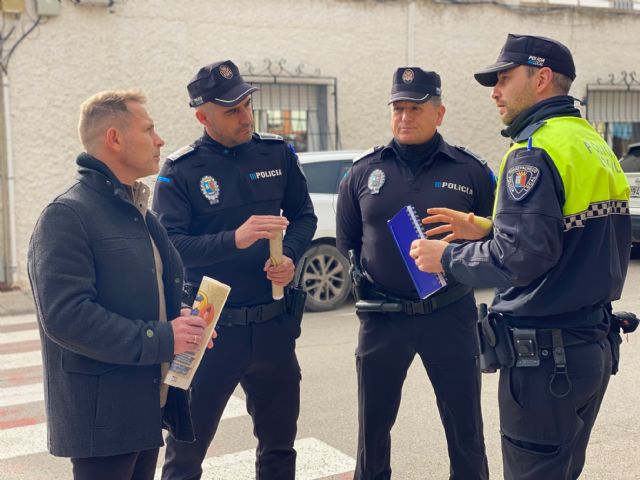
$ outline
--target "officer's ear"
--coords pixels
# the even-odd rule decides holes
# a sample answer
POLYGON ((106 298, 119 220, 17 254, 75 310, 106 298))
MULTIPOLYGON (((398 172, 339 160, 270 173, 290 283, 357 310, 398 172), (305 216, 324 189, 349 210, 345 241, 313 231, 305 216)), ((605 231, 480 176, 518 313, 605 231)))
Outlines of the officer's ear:
POLYGON ((548 90, 553 88, 552 82, 553 78, 553 71, 548 67, 543 67, 538 69, 536 77, 536 89, 538 93, 542 93, 548 90))
POLYGON ((196 118, 203 126, 208 127, 210 122, 209 121, 205 112, 204 109, 198 108, 195 111, 195 116, 196 118))
POLYGON ((436 126, 441 126, 446 110, 445 106, 443 104, 439 104, 436 110, 436 126))

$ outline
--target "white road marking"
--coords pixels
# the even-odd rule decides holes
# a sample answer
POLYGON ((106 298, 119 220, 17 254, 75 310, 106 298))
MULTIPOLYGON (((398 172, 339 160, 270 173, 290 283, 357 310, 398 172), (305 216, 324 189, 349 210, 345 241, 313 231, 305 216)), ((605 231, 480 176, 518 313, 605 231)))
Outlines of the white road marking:
MULTIPOLYGON (((308 438, 295 441, 295 447, 297 451, 297 457, 296 480, 312 480, 342 473, 353 471, 355 467, 355 460, 327 444, 314 438, 308 438)), ((202 480, 255 480, 255 449, 235 453, 206 458, 203 464, 203 471, 202 480)), ((161 471, 160 467, 156 472, 155 480, 159 480, 161 471)))
POLYGON ((0 370, 37 366, 42 364, 42 358, 40 350, 36 351, 24 352, 21 353, 5 354, 0 355, 0 370))
MULTIPOLYGON (((47 451, 46 440, 46 423, 36 425, 4 429, 0 429, 0 460, 8 459, 24 455, 39 453, 47 451)), ((2 402, 0 406, 13 405, 34 401, 38 390, 41 401, 43 396, 42 383, 23 387, 13 387, 0 389, 0 398, 2 402), (17 397, 23 395, 21 399, 17 397)), ((247 415, 243 400, 232 395, 223 413, 222 420, 247 415)))
POLYGON ((235 396, 231 396, 224 410, 222 415, 222 419, 234 418, 244 416, 248 416, 245 405, 245 401, 235 396))
POLYGON ((8 326, 31 323, 35 324, 37 320, 35 314, 24 314, 26 315, 4 316, 0 316, 0 326, 8 326))
POLYGON ((0 407, 5 407, 29 403, 44 400, 44 392, 42 383, 37 383, 35 384, 23 385, 21 386, 4 388, 0 388, 0 407))
POLYGON ((10 459, 15 457, 43 452, 47 451, 47 444, 46 423, 0 430, 0 460, 10 459))
POLYGON ((14 332, 4 333, 0 333, 0 344, 10 344, 18 342, 31 341, 40 339, 38 329, 32 329, 30 330, 26 330, 14 332))

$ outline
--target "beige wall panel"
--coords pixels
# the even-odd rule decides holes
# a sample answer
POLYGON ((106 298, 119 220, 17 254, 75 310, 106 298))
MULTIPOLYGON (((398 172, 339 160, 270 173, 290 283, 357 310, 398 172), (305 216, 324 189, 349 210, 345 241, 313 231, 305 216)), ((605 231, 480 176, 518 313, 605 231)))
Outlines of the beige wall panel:
MULTIPOLYGON (((87 96, 106 88, 139 86, 150 96, 149 110, 166 142, 165 155, 194 140, 201 131, 187 104, 186 84, 200 66, 216 60, 233 59, 243 70, 245 61, 260 69, 264 59, 284 59, 291 70, 304 63, 309 73, 318 67, 323 76, 338 77, 339 124, 343 148, 366 148, 389 140, 387 97, 394 68, 405 65, 407 56, 407 2, 364 0, 272 0, 256 1, 192 0, 183 3, 170 0, 120 0, 111 13, 105 8, 76 6, 64 0, 60 16, 49 18, 17 48, 10 65, 12 120, 15 159, 19 274, 22 284, 26 282, 26 256, 29 237, 41 208, 75 178, 75 157, 81 148, 76 133, 78 106, 87 96)), ((448 110, 442 131, 450 142, 464 144, 497 165, 508 142, 499 135, 500 124, 487 90, 474 82, 471 72, 493 62, 508 32, 544 34, 565 42, 575 53, 578 75, 572 94, 583 97, 586 83, 622 70, 640 70, 640 15, 611 15, 572 11, 534 15, 490 5, 444 5, 420 0, 416 2, 415 37, 415 65, 438 71, 443 77, 444 100, 448 110)))

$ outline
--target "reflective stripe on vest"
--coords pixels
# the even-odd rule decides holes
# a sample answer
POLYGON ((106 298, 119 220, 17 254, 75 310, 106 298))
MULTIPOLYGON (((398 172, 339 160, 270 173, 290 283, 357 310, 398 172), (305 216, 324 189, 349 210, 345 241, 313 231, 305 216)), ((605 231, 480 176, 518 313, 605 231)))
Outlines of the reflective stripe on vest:
MULTIPOLYGON (((503 172, 507 159, 515 150, 527 148, 528 144, 533 148, 543 149, 552 160, 563 182, 565 201, 563 205, 563 213, 565 221, 565 231, 577 227, 583 227, 588 218, 605 216, 611 214, 629 214, 630 187, 617 158, 609 146, 585 119, 574 117, 555 117, 546 120, 545 125, 535 131, 529 139, 512 145, 503 158, 498 177, 498 190, 503 180, 503 172)), ((498 196, 493 209, 495 217, 498 196)))

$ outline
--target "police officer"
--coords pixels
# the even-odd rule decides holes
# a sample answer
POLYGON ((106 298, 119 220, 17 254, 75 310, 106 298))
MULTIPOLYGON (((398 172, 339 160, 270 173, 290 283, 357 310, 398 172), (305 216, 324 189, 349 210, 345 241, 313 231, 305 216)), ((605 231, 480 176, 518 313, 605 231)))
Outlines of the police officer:
MULTIPOLYGON (((418 241, 412 247, 412 255, 423 271, 443 271, 462 282, 479 287, 497 286, 492 308, 492 325, 507 324, 505 339, 515 347, 514 359, 501 362, 499 401, 504 474, 507 480, 566 480, 579 478, 585 461, 585 449, 611 374, 612 352, 607 337, 610 302, 620 297, 628 265, 630 245, 629 187, 617 159, 602 137, 580 115, 568 93, 576 74, 571 53, 562 43, 543 37, 509 34, 496 63, 474 75, 480 84, 493 87, 491 94, 506 127, 501 133, 513 141, 501 164, 492 239, 453 246, 437 240, 418 241)), ((609 336, 615 344, 617 332, 609 336)))
POLYGON ((204 274, 232 286, 230 295, 218 323, 219 343, 205 354, 192 383, 191 404, 196 443, 182 443, 169 436, 162 479, 199 479, 202 473, 201 464, 215 433, 226 404, 238 384, 242 386, 258 440, 256 468, 258 480, 294 479, 296 453, 293 447, 299 410, 300 369, 295 352, 295 339, 300 335, 300 320, 285 310, 285 302, 272 300, 272 283, 283 286, 292 281, 295 263, 309 246, 317 224, 306 183, 293 148, 276 135, 254 133, 251 95, 258 87, 245 83, 234 62, 224 61, 202 67, 188 85, 190 104, 204 129, 202 137, 168 157, 158 177, 153 206, 184 262, 187 282, 197 288, 204 274), (286 229, 283 246, 284 262, 272 267, 269 257, 268 239, 273 237, 273 231, 286 229))
POLYGON ((441 98, 441 81, 438 74, 413 67, 398 68, 394 75, 390 99, 393 139, 385 146, 374 147, 356 160, 349 174, 341 184, 337 209, 337 246, 343 254, 353 249, 364 272, 366 285, 359 294, 365 300, 383 299, 402 306, 402 311, 394 313, 356 309, 361 324, 356 355, 359 395, 359 436, 355 480, 391 479, 390 454, 391 447, 390 432, 398 412, 403 382, 416 353, 420 356, 433 386, 448 444, 452 479, 488 479, 488 469, 484 443, 480 398, 480 373, 477 364, 477 346, 474 331, 476 320, 475 299, 471 288, 451 281, 446 289, 426 300, 419 299, 386 223, 405 205, 412 204, 422 214, 432 205, 446 205, 453 209, 475 212, 480 215, 489 215, 493 201, 492 175, 485 162, 464 148, 449 145, 438 132, 445 113, 441 98))

